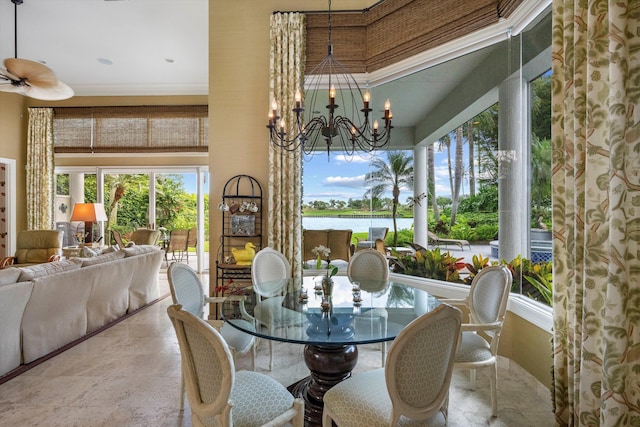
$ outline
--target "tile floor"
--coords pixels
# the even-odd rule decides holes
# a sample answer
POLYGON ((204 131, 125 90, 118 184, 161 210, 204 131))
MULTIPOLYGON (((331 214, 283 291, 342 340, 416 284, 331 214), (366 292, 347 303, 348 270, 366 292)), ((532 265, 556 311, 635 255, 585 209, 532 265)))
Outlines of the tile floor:
MULTIPOLYGON (((172 300, 168 297, 95 336, 41 364, 0 386, 0 426, 190 426, 191 419, 188 407, 182 414, 178 410, 179 367, 180 357, 175 334, 166 315, 166 308, 172 300)), ((502 359, 499 371, 499 418, 491 418, 488 379, 478 371, 478 387, 475 391, 469 390, 466 372, 454 372, 449 409, 449 426, 456 427, 494 426, 537 427, 554 425, 549 392, 519 367, 502 359)), ((285 386, 308 374, 301 356, 303 346, 277 343, 273 371, 268 373, 268 348, 265 342, 260 342, 258 347, 257 370, 271 375, 285 386)), ((380 367, 379 346, 361 346, 359 350, 359 360, 355 372, 380 367)), ((161 273, 161 290, 169 292, 164 269, 161 273)), ((248 358, 237 361, 240 369, 249 367, 248 358)), ((203 282, 208 282, 208 275, 203 275, 203 282)))

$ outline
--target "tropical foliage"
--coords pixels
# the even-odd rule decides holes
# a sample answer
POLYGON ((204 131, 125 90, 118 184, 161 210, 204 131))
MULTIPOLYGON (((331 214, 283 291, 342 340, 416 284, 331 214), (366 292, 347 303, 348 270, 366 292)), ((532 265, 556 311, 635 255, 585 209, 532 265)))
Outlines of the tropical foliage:
POLYGON ((463 283, 470 284, 475 276, 485 267, 499 264, 507 266, 513 277, 512 292, 523 294, 534 300, 544 303, 551 306, 553 302, 552 283, 552 261, 535 263, 525 258, 518 257, 508 262, 504 260, 492 261, 481 255, 473 255, 470 262, 466 263, 463 258, 456 258, 449 252, 442 252, 440 248, 418 250, 414 254, 402 255, 393 251, 391 262, 393 272, 455 283, 463 283))

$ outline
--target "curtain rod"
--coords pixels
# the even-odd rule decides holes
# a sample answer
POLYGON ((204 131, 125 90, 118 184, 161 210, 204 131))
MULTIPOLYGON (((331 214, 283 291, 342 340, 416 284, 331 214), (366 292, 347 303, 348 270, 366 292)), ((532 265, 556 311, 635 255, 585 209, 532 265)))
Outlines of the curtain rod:
MULTIPOLYGON (((379 0, 371 6, 367 8, 361 9, 332 10, 331 13, 341 14, 346 13, 366 13, 370 11, 377 6, 384 2, 386 0, 379 0)), ((315 10, 309 11, 300 10, 298 11, 274 11, 273 14, 284 13, 300 13, 308 15, 317 14, 326 14, 330 11, 315 10)))

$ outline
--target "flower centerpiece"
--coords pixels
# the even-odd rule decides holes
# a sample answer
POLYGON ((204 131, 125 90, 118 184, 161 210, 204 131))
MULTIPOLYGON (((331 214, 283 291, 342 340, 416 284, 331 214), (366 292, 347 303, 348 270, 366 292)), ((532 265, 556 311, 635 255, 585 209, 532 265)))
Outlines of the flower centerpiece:
POLYGON ((320 245, 312 249, 312 253, 317 256, 316 266, 317 270, 322 268, 322 263, 323 257, 326 258, 327 263, 326 272, 322 279, 322 291, 325 297, 330 298, 332 294, 333 286, 333 281, 332 277, 337 274, 338 268, 330 263, 329 254, 330 256, 331 249, 322 245, 320 245))
POLYGON ((329 256, 331 251, 330 248, 321 245, 318 246, 312 249, 312 253, 317 256, 316 265, 316 269, 321 269, 322 267, 322 262, 323 258, 327 258, 327 262, 329 265, 329 256))

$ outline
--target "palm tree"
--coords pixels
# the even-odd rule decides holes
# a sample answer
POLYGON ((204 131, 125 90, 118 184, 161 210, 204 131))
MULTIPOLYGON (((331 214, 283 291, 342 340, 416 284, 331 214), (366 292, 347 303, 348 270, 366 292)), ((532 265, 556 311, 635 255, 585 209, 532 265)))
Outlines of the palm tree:
POLYGON ((467 123, 467 137, 468 143, 469 173, 469 194, 472 198, 476 194, 475 187, 475 171, 474 162, 475 158, 474 133, 473 120, 469 120, 467 123))
POLYGON ((454 182, 452 194, 452 204, 450 224, 452 227, 455 223, 457 212, 464 170, 463 161, 463 127, 461 126, 456 129, 455 136, 455 149, 454 182))
POLYGON ((372 198, 381 194, 385 190, 391 190, 393 197, 392 213, 394 232, 394 238, 393 246, 397 246, 397 228, 396 219, 399 202, 400 189, 404 188, 412 190, 414 182, 413 169, 413 157, 406 152, 402 151, 387 151, 387 162, 380 158, 375 158, 372 162, 372 172, 366 174, 365 178, 365 182, 372 185, 370 189, 365 193, 365 197, 369 196, 372 198))
POLYGON ((440 218, 438 205, 435 192, 435 171, 434 144, 432 143, 428 145, 427 151, 428 173, 428 203, 431 203, 434 212, 434 216, 436 223, 440 221, 440 218))

